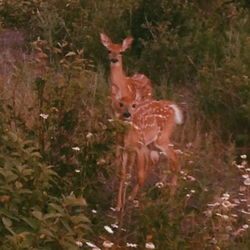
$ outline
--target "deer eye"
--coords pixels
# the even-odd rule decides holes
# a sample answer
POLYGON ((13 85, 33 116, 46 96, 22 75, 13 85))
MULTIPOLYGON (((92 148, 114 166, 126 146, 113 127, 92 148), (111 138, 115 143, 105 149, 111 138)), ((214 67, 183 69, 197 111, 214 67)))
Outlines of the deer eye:
POLYGON ((136 108, 136 104, 134 104, 133 103, 132 108, 136 108))
POLYGON ((109 55, 111 52, 109 49, 108 51, 109 55))
POLYGON ((121 107, 125 106, 124 105, 124 104, 120 102, 119 105, 121 107))

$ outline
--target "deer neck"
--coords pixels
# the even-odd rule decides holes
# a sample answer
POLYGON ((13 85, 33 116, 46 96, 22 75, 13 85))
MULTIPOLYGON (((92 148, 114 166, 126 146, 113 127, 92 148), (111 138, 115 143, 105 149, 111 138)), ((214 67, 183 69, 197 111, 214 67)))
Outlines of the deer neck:
POLYGON ((111 63, 111 81, 112 85, 116 85, 114 86, 119 89, 121 93, 125 93, 123 92, 126 91, 127 86, 126 85, 126 77, 123 70, 122 61, 120 57, 119 60, 117 63, 111 63))

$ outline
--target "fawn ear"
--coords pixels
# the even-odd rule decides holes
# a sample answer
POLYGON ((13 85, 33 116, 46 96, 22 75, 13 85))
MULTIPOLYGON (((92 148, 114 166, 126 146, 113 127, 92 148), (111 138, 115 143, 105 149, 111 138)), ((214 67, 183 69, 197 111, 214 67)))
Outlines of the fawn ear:
POLYGON ((100 33, 100 36, 102 44, 107 48, 109 48, 109 47, 112 42, 112 40, 104 33, 100 33))
POLYGON ((131 45, 134 39, 132 38, 134 37, 129 36, 131 37, 128 37, 123 40, 122 47, 122 52, 123 52, 128 49, 131 45))

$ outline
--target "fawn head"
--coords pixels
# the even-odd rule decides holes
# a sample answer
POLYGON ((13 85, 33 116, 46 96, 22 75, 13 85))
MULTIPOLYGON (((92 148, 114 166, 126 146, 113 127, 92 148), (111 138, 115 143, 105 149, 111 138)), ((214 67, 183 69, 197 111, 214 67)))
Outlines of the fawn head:
POLYGON ((128 37, 123 40, 122 44, 117 44, 113 43, 111 39, 105 34, 104 33, 100 33, 100 36, 102 44, 106 47, 109 53, 109 58, 110 62, 114 64, 119 62, 120 60, 121 62, 122 53, 128 49, 131 45, 133 41, 133 39, 132 37, 128 37))

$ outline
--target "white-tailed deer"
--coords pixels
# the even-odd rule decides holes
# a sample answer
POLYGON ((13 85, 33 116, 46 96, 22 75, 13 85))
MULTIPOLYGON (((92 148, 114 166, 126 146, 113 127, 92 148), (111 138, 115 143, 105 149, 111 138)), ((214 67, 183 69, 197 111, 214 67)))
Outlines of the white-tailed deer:
POLYGON ((105 34, 101 33, 100 35, 102 44, 106 47, 109 52, 110 67, 111 71, 110 73, 111 85, 111 101, 115 114, 116 118, 121 118, 121 108, 118 101, 123 98, 128 98, 132 102, 138 104, 147 100, 152 100, 152 86, 151 82, 145 75, 141 74, 136 74, 132 76, 126 76, 123 69, 122 58, 122 53, 128 49, 131 46, 133 39, 132 37, 128 37, 123 40, 122 44, 117 44, 113 43, 111 39, 105 34))
MULTIPOLYGON (((132 201, 135 197, 140 187, 144 184, 147 174, 152 166, 150 162, 151 153, 150 155, 149 144, 163 153, 170 161, 170 167, 173 174, 171 181, 171 193, 174 194, 177 184, 177 176, 180 170, 180 166, 175 152, 170 140, 173 131, 176 124, 182 124, 183 120, 182 112, 176 104, 170 101, 150 101, 140 104, 136 108, 134 104, 128 103, 123 98, 120 101, 123 107, 123 119, 128 120, 131 126, 124 140, 124 147, 122 163, 122 172, 117 202, 117 210, 120 210, 123 206, 125 198, 124 185, 126 180, 126 176, 128 164, 129 154, 134 152, 136 154, 137 168, 137 181, 135 187, 134 187, 130 196, 132 201)), ((157 154, 156 159, 157 161, 157 154)))

